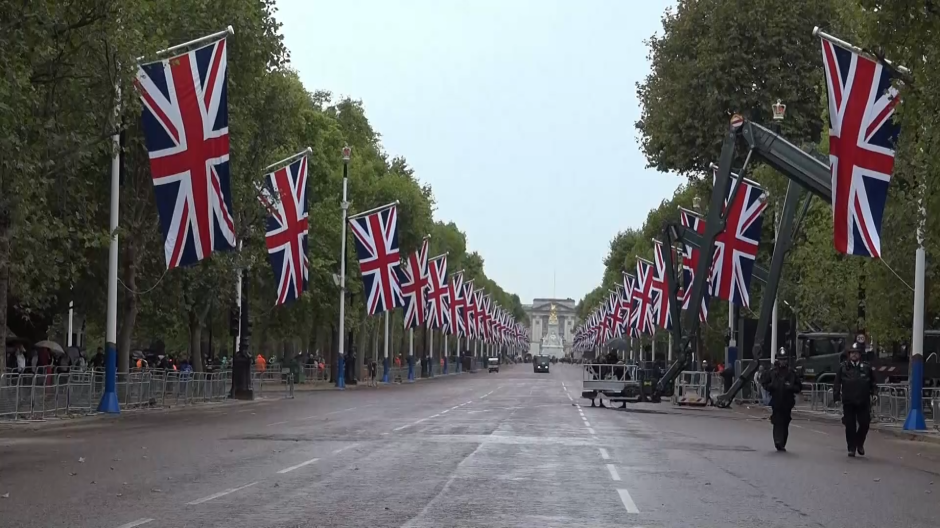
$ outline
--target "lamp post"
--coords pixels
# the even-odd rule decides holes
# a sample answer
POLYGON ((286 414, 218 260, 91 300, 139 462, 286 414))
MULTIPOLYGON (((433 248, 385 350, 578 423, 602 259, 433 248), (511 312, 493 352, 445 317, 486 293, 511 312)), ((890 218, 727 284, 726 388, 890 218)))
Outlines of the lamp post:
MULTIPOLYGON (((775 295, 772 309, 771 322, 771 337, 770 352, 771 364, 775 361, 778 348, 778 301, 775 295)), ((776 103, 772 105, 773 117, 773 123, 772 127, 774 132, 779 133, 780 126, 785 118, 786 110, 786 106, 778 99, 776 103)), ((774 215, 774 243, 776 244, 779 227, 779 209, 775 202, 774 215)))
POLYGON ((349 205, 347 192, 348 188, 348 167, 351 155, 351 147, 347 146, 342 148, 343 170, 341 213, 342 220, 341 233, 340 275, 339 286, 340 293, 339 310, 338 339, 337 374, 335 382, 336 389, 345 389, 345 359, 344 355, 345 335, 345 290, 346 268, 346 235, 347 213, 349 205))

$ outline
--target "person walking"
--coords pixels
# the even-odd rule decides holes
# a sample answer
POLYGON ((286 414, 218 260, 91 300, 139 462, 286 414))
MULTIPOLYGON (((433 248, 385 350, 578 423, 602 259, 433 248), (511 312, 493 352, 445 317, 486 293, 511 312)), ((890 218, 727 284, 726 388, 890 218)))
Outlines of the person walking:
POLYGON ((771 419, 773 426, 773 438, 775 447, 779 451, 785 451, 788 438, 788 429, 791 419, 791 413, 795 403, 795 395, 801 391, 801 384, 795 372, 789 368, 787 356, 785 355, 779 358, 772 369, 764 374, 761 384, 770 396, 770 403, 772 411, 771 419))
POLYGON ((841 364, 837 372, 833 388, 834 402, 843 402, 843 421, 847 446, 848 456, 865 455, 864 445, 869 429, 871 417, 871 398, 877 394, 877 386, 873 370, 869 363, 861 360, 863 344, 854 342, 849 352, 849 358, 841 364))
POLYGON ((377 387, 377 363, 374 359, 369 362, 369 373, 370 377, 369 382, 369 386, 373 387, 377 387))

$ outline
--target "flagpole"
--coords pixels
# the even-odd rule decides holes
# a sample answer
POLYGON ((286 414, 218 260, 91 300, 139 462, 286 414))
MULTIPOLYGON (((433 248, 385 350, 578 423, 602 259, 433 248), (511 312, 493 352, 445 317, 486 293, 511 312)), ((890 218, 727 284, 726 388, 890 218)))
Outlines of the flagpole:
POLYGON ((341 212, 342 221, 341 230, 340 281, 339 286, 340 290, 338 338, 337 373, 334 386, 338 389, 345 389, 345 359, 344 355, 345 335, 345 303, 346 261, 346 236, 347 214, 349 205, 348 198, 348 168, 351 152, 351 148, 347 146, 342 149, 343 169, 341 212))
POLYGON ((409 330, 409 346, 408 369, 408 382, 413 383, 415 379, 414 366, 414 327, 409 330))
POLYGON ((448 335, 445 331, 444 335, 443 346, 443 352, 442 357, 444 362, 443 367, 443 374, 447 374, 448 368, 448 357, 449 353, 448 346, 448 335))
MULTIPOLYGON (((109 246, 107 296, 106 324, 105 373, 105 388, 96 411, 113 414, 121 413, 116 391, 117 357, 116 339, 117 335, 117 283, 118 261, 118 241, 120 174, 121 157, 120 152, 120 131, 111 136, 112 144, 111 174, 110 191, 110 210, 109 229, 111 237, 109 246)), ((114 110, 114 120, 118 121, 121 110, 121 91, 119 85, 115 85, 116 102, 114 110)))
POLYGON ((457 340, 456 353, 456 359, 455 372, 460 374, 462 365, 461 366, 462 361, 461 348, 461 338, 458 334, 457 340))
POLYGON ((386 310, 385 315, 384 341, 383 374, 382 382, 386 384, 389 383, 389 371, 390 367, 389 352, 390 317, 391 310, 386 310))
POLYGON ((429 341, 427 373, 427 378, 433 377, 433 329, 428 328, 429 337, 429 341))

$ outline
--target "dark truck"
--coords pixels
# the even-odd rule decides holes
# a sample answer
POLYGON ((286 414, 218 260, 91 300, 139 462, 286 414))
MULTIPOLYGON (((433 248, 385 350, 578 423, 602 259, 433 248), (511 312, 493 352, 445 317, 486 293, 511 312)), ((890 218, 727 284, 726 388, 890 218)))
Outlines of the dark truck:
MULTIPOLYGON (((808 332, 797 334, 797 367, 802 370, 803 377, 806 382, 833 383, 839 364, 846 358, 846 347, 851 345, 853 338, 849 333, 808 332)), ((909 376, 909 351, 906 343, 892 343, 889 348, 879 352, 867 351, 863 359, 871 363, 878 383, 891 383, 906 382, 909 376)), ((926 330, 924 334, 924 387, 940 387, 940 330, 926 330)))

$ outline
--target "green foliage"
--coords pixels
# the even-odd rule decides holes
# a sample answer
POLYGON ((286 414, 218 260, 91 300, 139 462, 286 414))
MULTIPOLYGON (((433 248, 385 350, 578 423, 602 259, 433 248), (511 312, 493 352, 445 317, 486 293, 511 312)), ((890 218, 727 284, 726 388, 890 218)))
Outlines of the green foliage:
MULTIPOLYGON (((226 350, 229 307, 233 304, 236 269, 249 268, 248 293, 256 343, 265 349, 285 350, 300 342, 302 348, 327 350, 338 311, 339 291, 331 277, 339 271, 341 236, 347 235, 347 328, 364 330, 362 288, 352 240, 340 220, 343 175, 342 146, 352 146, 348 188, 351 213, 399 200, 399 238, 403 254, 414 250, 430 232, 434 250, 449 251, 452 271, 462 267, 504 307, 522 319, 521 303, 484 274, 482 257, 467 252, 467 239, 455 224, 433 221, 433 189, 419 181, 403 156, 389 159, 359 100, 334 100, 329 91, 308 92, 290 68, 273 0, 143 0, 135 3, 112 0, 19 2, 0 0, 0 11, 11 15, 0 22, 0 162, 0 305, 12 304, 18 313, 60 314, 71 298, 87 317, 89 331, 100 332, 105 326, 111 133, 125 126, 124 179, 121 188, 119 346, 125 361, 129 350, 162 338, 170 352, 192 352, 210 331, 226 350), (219 253, 193 267, 167 271, 139 119, 141 106, 132 87, 138 57, 151 57, 159 50, 230 26, 236 31, 228 40, 228 89, 232 186, 236 231, 244 246, 240 252, 219 253), (309 148, 310 289, 293 305, 274 308, 276 286, 264 242, 265 209, 257 202, 256 187, 270 163, 309 148), (114 117, 115 85, 122 86, 118 119, 114 117)), ((89 343, 98 346, 104 335, 89 335, 89 343)), ((0 330, 7 310, 0 310, 0 330)))

